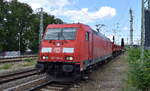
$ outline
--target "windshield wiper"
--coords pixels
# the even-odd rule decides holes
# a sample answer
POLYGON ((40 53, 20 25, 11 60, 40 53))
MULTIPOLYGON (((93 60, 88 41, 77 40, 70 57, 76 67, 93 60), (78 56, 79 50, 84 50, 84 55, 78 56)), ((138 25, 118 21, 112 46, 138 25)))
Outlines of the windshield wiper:
POLYGON ((59 31, 58 33, 57 37, 58 35, 58 40, 60 40, 61 33, 59 31))
POLYGON ((67 43, 67 42, 64 35, 63 34, 63 30, 64 32, 63 28, 62 28, 60 33, 64 41, 67 43))

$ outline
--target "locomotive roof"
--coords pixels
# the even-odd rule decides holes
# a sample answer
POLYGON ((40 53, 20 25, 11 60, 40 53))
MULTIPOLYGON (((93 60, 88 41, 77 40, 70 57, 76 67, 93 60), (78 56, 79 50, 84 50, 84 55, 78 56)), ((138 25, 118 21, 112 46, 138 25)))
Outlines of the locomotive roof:
POLYGON ((87 26, 87 25, 80 23, 74 23, 72 24, 49 24, 47 28, 60 28, 65 27, 63 28, 72 27, 76 27, 87 26))
POLYGON ((106 40, 110 40, 109 41, 111 40, 104 35, 103 34, 92 29, 87 25, 80 23, 74 23, 72 24, 49 24, 47 28, 63 28, 61 27, 65 28, 76 27, 78 28, 79 27, 85 26, 90 28, 93 32, 95 34, 101 37, 106 40))

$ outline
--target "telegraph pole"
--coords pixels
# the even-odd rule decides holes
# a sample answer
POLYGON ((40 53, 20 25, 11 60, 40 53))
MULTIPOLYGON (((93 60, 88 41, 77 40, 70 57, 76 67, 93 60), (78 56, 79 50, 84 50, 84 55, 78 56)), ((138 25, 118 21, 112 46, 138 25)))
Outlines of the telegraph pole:
POLYGON ((145 38, 145 10, 149 9, 150 11, 150 0, 142 0, 142 7, 141 11, 142 15, 141 22, 141 60, 143 61, 144 56, 144 52, 145 38))
POLYGON ((120 23, 117 23, 116 26, 117 30, 116 33, 115 31, 116 40, 116 44, 118 42, 119 45, 120 40, 117 39, 117 36, 118 35, 119 38, 119 34, 117 34, 117 32, 118 31, 119 33, 119 29, 120 23))
POLYGON ((141 24, 141 59, 143 62, 144 54, 144 49, 145 35, 145 4, 144 0, 142 0, 142 11, 141 9, 142 13, 141 24))
POLYGON ((148 9, 150 9, 150 0, 148 0, 148 9))
MULTIPOLYGON (((21 43, 20 42, 21 38, 21 34, 19 30, 18 36, 19 44, 19 56, 22 56, 21 55, 21 43)), ((20 61, 21 60, 23 59, 20 57, 20 61)))
POLYGON ((116 29, 113 30, 114 35, 113 42, 116 43, 117 43, 117 39, 116 34, 117 36, 117 31, 119 31, 119 23, 116 23, 116 29))
POLYGON ((42 39, 43 33, 43 8, 39 8, 40 12, 40 23, 39 28, 40 26, 39 35, 39 45, 40 47, 40 43, 42 39))
POLYGON ((132 9, 129 10, 130 16, 130 47, 134 46, 133 45, 133 13, 132 9))
POLYGON ((128 44, 128 37, 127 39, 127 46, 128 44))

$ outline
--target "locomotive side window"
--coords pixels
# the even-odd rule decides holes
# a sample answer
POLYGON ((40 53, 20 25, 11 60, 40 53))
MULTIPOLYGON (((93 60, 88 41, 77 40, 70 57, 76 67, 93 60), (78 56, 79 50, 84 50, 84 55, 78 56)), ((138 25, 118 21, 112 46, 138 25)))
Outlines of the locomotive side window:
POLYGON ((86 32, 86 40, 89 40, 89 32, 86 32))
POLYGON ((75 40, 76 36, 76 32, 77 28, 50 28, 52 29, 48 29, 47 31, 44 39, 47 40, 75 40))

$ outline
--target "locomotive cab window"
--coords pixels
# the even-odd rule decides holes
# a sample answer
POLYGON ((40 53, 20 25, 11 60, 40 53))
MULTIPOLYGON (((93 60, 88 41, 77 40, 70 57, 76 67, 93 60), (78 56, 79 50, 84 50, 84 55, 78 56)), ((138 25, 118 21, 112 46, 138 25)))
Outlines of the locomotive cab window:
POLYGON ((43 39, 48 40, 75 40, 76 36, 76 32, 77 28, 52 28, 48 29, 45 35, 45 38, 43 39))
POLYGON ((89 32, 86 32, 86 40, 89 40, 89 32))

